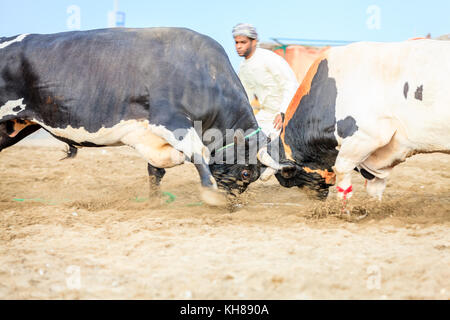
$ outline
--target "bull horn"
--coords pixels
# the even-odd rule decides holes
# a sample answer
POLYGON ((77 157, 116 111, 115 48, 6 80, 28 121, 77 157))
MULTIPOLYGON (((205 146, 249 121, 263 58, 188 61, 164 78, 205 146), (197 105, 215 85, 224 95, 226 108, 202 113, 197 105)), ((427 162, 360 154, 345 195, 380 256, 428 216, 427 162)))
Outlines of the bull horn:
POLYGON ((264 147, 260 149, 257 154, 257 158, 260 162, 266 166, 271 168, 275 170, 280 170, 281 168, 280 164, 275 161, 269 154, 267 151, 267 147, 264 147))
POLYGON ((276 170, 270 167, 267 167, 262 173, 260 177, 260 180, 264 181, 264 182, 269 180, 271 176, 275 174, 278 170, 276 170))

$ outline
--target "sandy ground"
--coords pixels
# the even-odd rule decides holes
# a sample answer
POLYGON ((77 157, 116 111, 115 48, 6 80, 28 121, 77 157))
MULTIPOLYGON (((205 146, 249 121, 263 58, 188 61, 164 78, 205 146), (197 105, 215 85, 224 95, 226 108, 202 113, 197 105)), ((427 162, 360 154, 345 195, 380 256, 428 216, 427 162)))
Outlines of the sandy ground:
POLYGON ((274 178, 265 183, 253 183, 237 207, 215 208, 201 204, 198 192, 199 180, 194 167, 188 164, 167 170, 162 187, 165 203, 156 207, 146 199, 148 187, 146 164, 134 151, 125 147, 80 150, 77 158, 62 161, 64 145, 41 139, 31 139, 0 152, 1 183, 0 200, 0 299, 450 299, 450 155, 436 154, 415 156, 396 168, 386 190, 383 202, 379 203, 368 198, 363 188, 364 180, 354 173, 355 195, 349 206, 352 215, 342 214, 333 195, 325 202, 311 200, 297 188, 283 189, 274 178))

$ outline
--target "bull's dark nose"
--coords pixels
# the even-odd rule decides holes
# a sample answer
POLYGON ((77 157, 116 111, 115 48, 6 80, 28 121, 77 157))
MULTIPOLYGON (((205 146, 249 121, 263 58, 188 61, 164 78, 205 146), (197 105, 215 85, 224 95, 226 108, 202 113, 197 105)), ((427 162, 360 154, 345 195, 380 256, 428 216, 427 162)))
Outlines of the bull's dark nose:
POLYGON ((281 175, 286 179, 289 179, 295 176, 297 172, 297 168, 296 165, 286 164, 287 165, 282 165, 281 171, 281 175))

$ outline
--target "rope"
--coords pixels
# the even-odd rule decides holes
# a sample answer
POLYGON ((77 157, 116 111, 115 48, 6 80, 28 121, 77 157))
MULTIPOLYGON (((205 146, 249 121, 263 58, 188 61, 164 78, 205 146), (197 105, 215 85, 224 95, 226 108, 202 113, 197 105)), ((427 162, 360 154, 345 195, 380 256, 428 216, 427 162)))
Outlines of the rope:
MULTIPOLYGON (((253 132, 244 137, 244 139, 250 138, 251 137, 255 135, 262 130, 261 129, 259 126, 258 129, 257 129, 253 132)), ((227 148, 234 145, 235 143, 233 142, 218 149, 217 152, 227 148)))

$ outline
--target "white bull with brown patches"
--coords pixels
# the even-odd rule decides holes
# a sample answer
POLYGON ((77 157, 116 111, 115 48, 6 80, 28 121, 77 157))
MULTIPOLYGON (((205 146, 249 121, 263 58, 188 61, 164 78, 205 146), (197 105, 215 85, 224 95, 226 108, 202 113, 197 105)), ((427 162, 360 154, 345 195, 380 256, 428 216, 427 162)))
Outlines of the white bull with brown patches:
POLYGON ((317 191, 319 198, 327 197, 329 186, 336 184, 338 198, 350 198, 353 192, 351 177, 352 171, 357 170, 367 179, 367 191, 371 196, 381 199, 388 177, 395 166, 414 154, 437 152, 450 153, 450 42, 431 40, 418 40, 398 43, 359 43, 329 49, 313 64, 287 110, 278 148, 272 142, 272 153, 279 153, 281 166, 275 167, 277 180, 285 187, 306 186, 317 191))

